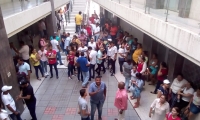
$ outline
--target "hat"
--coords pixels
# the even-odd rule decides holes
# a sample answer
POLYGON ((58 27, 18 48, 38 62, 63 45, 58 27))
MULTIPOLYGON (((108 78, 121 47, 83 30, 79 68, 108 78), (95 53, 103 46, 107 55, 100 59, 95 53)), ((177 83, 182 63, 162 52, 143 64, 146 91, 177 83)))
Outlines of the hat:
POLYGON ((112 41, 112 39, 108 39, 108 41, 112 41))
POLYGON ((26 80, 22 79, 19 83, 20 85, 24 85, 28 83, 26 80))
POLYGON ((10 86, 4 85, 1 90, 3 91, 1 92, 5 92, 12 89, 12 86, 10 86))
POLYGON ((169 84, 171 82, 167 79, 166 79, 162 82, 165 84, 169 84))

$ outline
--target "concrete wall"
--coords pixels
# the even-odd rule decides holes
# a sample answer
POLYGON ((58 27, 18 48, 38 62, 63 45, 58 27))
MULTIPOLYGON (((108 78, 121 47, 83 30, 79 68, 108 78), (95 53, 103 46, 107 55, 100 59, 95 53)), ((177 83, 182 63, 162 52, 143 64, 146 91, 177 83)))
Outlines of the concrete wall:
POLYGON ((190 13, 189 17, 196 20, 200 21, 200 0, 192 0, 191 6, 190 13))
MULTIPOLYGON (((7 3, 12 1, 12 0, 0 0, 0 4, 2 4, 7 3)), ((18 0, 14 0, 13 1, 17 1, 18 0)))
POLYGON ((200 39, 199 35, 174 24, 169 23, 151 16, 142 12, 135 10, 111 1, 105 0, 92 0, 100 4, 100 6, 114 14, 128 23, 138 29, 150 36, 160 43, 171 49, 181 55, 185 57, 194 63, 200 66, 200 51, 196 51, 200 46, 200 39))

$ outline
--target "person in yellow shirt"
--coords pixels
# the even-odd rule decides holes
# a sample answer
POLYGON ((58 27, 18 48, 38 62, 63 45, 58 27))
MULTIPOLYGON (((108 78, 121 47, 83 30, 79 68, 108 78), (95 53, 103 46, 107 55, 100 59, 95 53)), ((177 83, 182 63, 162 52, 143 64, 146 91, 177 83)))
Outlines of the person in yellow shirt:
POLYGON ((81 25, 83 19, 81 15, 82 13, 83 12, 79 11, 79 15, 78 13, 75 17, 76 28, 76 32, 74 33, 79 33, 81 28, 80 29, 81 25))
POLYGON ((139 43, 138 42, 137 47, 132 56, 133 61, 137 64, 138 62, 139 56, 143 55, 142 54, 142 50, 143 52, 142 48, 142 44, 139 43))
POLYGON ((42 80, 39 78, 38 72, 38 68, 40 71, 43 78, 44 76, 44 74, 42 68, 40 64, 40 57, 36 50, 37 49, 33 49, 31 54, 30 57, 31 62, 35 69, 36 76, 38 80, 42 80))

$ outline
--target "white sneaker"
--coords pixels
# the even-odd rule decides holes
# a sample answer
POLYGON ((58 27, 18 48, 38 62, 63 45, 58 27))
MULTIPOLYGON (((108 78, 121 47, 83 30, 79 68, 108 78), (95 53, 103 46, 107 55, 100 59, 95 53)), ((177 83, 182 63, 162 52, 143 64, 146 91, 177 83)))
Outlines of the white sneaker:
POLYGON ((67 78, 71 80, 73 78, 69 77, 67 78))
POLYGON ((49 74, 50 73, 46 72, 46 76, 49 76, 49 74))

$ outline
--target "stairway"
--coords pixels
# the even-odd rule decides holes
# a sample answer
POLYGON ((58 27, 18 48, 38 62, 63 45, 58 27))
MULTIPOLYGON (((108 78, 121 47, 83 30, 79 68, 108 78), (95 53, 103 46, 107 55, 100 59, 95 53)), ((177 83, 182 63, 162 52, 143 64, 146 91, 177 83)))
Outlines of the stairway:
MULTIPOLYGON (((75 15, 78 14, 79 10, 80 11, 82 12, 82 16, 86 8, 86 4, 87 0, 74 0, 74 1, 71 14, 70 15, 70 23, 67 23, 67 26, 65 26, 65 31, 66 33, 70 33, 70 36, 72 39, 73 35, 77 35, 75 32, 75 15)), ((64 61, 66 57, 67 56, 63 53, 61 53, 61 57, 64 64, 64 61)), ((61 69, 63 69, 67 68, 66 66, 62 65, 58 65, 57 67, 61 69)))

